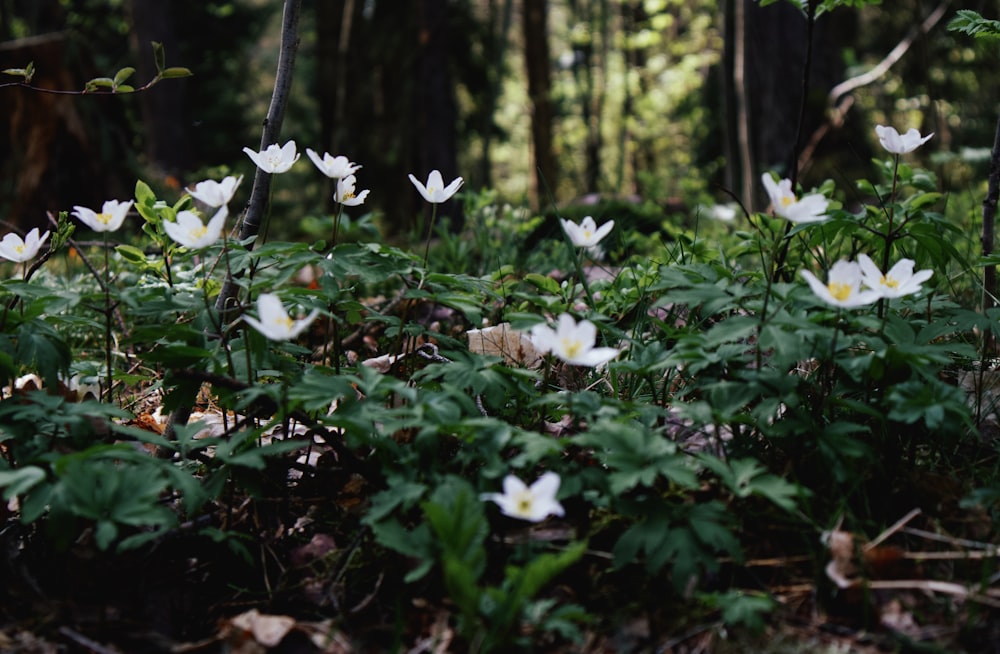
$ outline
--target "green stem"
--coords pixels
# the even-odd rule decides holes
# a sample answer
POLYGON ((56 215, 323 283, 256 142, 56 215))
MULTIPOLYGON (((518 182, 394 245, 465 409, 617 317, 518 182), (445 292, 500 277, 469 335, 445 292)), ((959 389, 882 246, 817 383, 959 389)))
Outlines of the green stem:
MULTIPOLYGON (((897 192, 898 178, 898 169, 900 156, 898 153, 895 155, 892 184, 889 199, 889 204, 887 214, 888 223, 885 232, 880 234, 884 241, 884 249, 882 261, 881 271, 883 275, 887 273, 889 269, 891 250, 895 238, 894 229, 895 200, 897 192)), ((884 298, 880 298, 877 305, 877 316, 884 321, 882 331, 884 332, 884 322, 886 312, 887 300, 884 298)))
POLYGON ((331 245, 331 249, 337 245, 340 221, 343 213, 343 204, 338 203, 338 210, 335 218, 333 231, 331 245))
POLYGON ((104 290, 105 300, 104 314, 105 318, 105 341, 107 376, 107 384, 105 396, 105 401, 109 403, 113 402, 113 365, 112 342, 112 318, 110 280, 110 264, 108 231, 104 231, 103 234, 105 273, 105 286, 104 290))
POLYGON ((435 224, 438 204, 436 203, 432 203, 432 215, 428 229, 425 247, 423 265, 426 270, 428 263, 430 242, 435 224))

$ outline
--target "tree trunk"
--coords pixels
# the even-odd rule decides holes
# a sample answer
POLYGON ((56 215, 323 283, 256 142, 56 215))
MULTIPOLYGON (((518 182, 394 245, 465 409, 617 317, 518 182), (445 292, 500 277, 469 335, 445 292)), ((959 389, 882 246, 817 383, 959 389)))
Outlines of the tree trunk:
POLYGON ((549 191, 554 192, 558 181, 557 168, 553 150, 553 139, 552 132, 553 110, 550 97, 551 78, 547 23, 548 13, 547 0, 524 0, 522 16, 526 67, 529 97, 532 107, 531 124, 536 186, 533 190, 536 207, 549 200, 549 191))
MULTIPOLYGON (((192 159, 191 144, 183 122, 183 110, 185 99, 185 80, 175 80, 170 84, 159 85, 139 95, 139 102, 145 128, 145 153, 150 167, 172 185, 183 186, 186 181, 180 178, 184 171, 189 169, 192 159)), ((174 27, 174 2, 170 0, 130 0, 128 5, 131 25, 131 45, 135 56, 137 73, 135 82, 144 83, 156 76, 156 69, 152 54, 151 41, 162 43, 168 58, 177 53, 177 42, 174 27)))
POLYGON ((482 113, 482 123, 480 128, 482 136, 482 147, 480 161, 479 182, 486 188, 493 188, 491 154, 496 108, 501 92, 504 77, 503 63, 508 43, 509 30, 512 19, 513 0, 502 0, 502 7, 497 7, 497 0, 489 0, 487 14, 489 34, 488 50, 490 57, 486 103, 485 109, 482 113))
MULTIPOLYGON (((416 7, 418 46, 418 55, 416 68, 415 105, 417 125, 417 177, 425 180, 431 170, 439 170, 447 184, 458 175, 456 132, 457 111, 449 58, 448 0, 418 0, 416 7)), ((461 229, 461 203, 449 202, 438 208, 438 220, 447 215, 451 220, 451 229, 461 229)))
MULTIPOLYGON (((319 148, 334 155, 352 156, 351 152, 341 151, 342 143, 346 129, 345 95, 348 86, 347 67, 356 4, 354 0, 339 2, 332 0, 318 0, 315 4, 316 38, 316 61, 314 93, 317 99, 319 111, 320 133, 319 148)), ((332 214, 336 208, 333 194, 335 183, 328 179, 324 186, 325 210, 332 214)))

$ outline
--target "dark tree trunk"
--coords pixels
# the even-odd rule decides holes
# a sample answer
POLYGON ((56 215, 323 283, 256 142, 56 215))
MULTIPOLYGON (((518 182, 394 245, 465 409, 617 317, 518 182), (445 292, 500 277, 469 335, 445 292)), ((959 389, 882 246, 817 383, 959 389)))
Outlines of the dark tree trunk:
MULTIPOLYGON (((446 184, 458 176, 456 144, 456 131, 457 113, 449 54, 448 0, 418 0, 416 7, 418 50, 416 69, 415 102, 417 129, 416 177, 425 180, 431 170, 440 170, 446 184)), ((438 208, 438 218, 448 217, 454 230, 461 229, 461 203, 451 201, 438 208)))
MULTIPOLYGON (((356 152, 340 150, 343 148, 357 147, 358 143, 349 143, 345 135, 349 128, 346 111, 350 49, 353 40, 356 10, 360 8, 354 0, 318 0, 315 4, 316 36, 316 61, 314 93, 318 104, 320 128, 320 138, 318 146, 321 156, 324 150, 336 156, 358 157, 356 152)), ((333 199, 334 183, 327 180, 325 187, 326 210, 332 213, 335 209, 335 203, 333 199)))
POLYGON ((536 182, 535 195, 538 205, 545 202, 546 189, 555 190, 558 180, 556 161, 554 156, 552 131, 553 109, 550 97, 551 78, 547 23, 548 13, 547 0, 523 0, 523 28, 526 68, 529 96, 532 106, 531 123, 536 182))
POLYGON ((500 7, 495 0, 489 0, 487 13, 489 65, 486 93, 485 109, 482 113, 482 123, 480 129, 482 136, 482 148, 480 161, 479 182, 486 188, 493 188, 491 149, 495 128, 494 124, 496 109, 504 77, 503 61, 507 48, 509 31, 513 10, 513 0, 503 0, 500 7))
MULTIPOLYGON (((838 53, 837 30, 832 23, 833 15, 827 14, 816 19, 810 44, 807 18, 803 10, 784 1, 761 8, 755 0, 735 0, 726 13, 726 59, 729 72, 725 105, 730 115, 727 120, 730 165, 738 166, 740 179, 746 180, 739 190, 739 195, 746 196, 750 186, 753 197, 740 197, 751 209, 759 208, 763 198, 759 177, 765 171, 774 171, 785 177, 796 177, 797 155, 813 131, 823 122, 827 93, 842 76, 841 58, 838 53), (812 55, 808 87, 803 99, 803 78, 807 56, 811 46, 812 55), (804 100, 806 104, 803 123, 799 125, 804 100)), ((730 178, 726 186, 735 187, 735 179, 730 178)))
MULTIPOLYGON (((145 129, 145 151, 148 163, 155 173, 161 175, 167 180, 182 185, 186 182, 179 177, 191 166, 191 144, 183 122, 183 110, 185 99, 185 80, 175 80, 168 84, 159 85, 138 96, 145 129)), ((170 0, 129 0, 129 11, 131 26, 131 43, 135 56, 137 72, 135 82, 142 84, 157 75, 152 53, 151 41, 163 44, 168 59, 167 65, 172 54, 176 57, 178 49, 174 27, 174 2, 170 0)))

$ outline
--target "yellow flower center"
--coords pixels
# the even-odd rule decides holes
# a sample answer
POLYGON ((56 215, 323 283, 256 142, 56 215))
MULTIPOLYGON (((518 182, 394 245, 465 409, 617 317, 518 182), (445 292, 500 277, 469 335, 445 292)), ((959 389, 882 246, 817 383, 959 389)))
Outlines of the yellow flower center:
POLYGON ((834 298, 839 301, 844 301, 848 299, 852 292, 852 286, 848 284, 840 282, 832 282, 828 284, 828 289, 834 298))
POLYGON ((532 509, 533 499, 529 492, 524 491, 515 496, 515 510, 518 515, 528 515, 532 509))
POLYGON ((275 319, 276 325, 289 329, 291 329, 293 325, 294 321, 289 315, 284 317, 280 317, 275 319))
POLYGON ((105 225, 109 224, 112 221, 113 217, 110 213, 100 213, 96 215, 96 220, 101 223, 105 225))
POLYGON ((342 197, 342 201, 345 201, 356 197, 356 193, 349 191, 344 193, 342 197))
POLYGON ((899 280, 891 277, 886 276, 882 276, 881 281, 881 285, 886 286, 893 289, 897 289, 900 284, 899 280))
POLYGON ((191 236, 195 239, 199 239, 203 237, 207 232, 207 226, 200 226, 202 227, 195 228, 191 230, 191 236))
POLYGON ((796 202, 795 196, 784 196, 780 199, 780 203, 783 208, 787 208, 788 207, 796 202))
POLYGON ((583 230, 584 238, 588 240, 592 238, 592 232, 588 229, 583 230))
POLYGON ((561 339, 562 348, 566 358, 576 358, 577 356, 584 348, 583 344, 579 340, 567 338, 561 339))
POLYGON ((23 244, 20 244, 15 246, 15 250, 17 254, 23 254, 25 247, 23 244))

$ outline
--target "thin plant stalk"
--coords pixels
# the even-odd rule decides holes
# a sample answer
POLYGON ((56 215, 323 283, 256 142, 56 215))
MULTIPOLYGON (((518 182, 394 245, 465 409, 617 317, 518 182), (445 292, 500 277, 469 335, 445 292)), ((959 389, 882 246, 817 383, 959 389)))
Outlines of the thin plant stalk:
POLYGON ((430 243, 436 220, 438 203, 432 203, 432 214, 427 233, 423 263, 424 268, 426 269, 428 264, 429 252, 430 243))
POLYGON ((105 273, 104 288, 105 304, 104 308, 105 326, 105 345, 107 376, 107 383, 104 401, 111 403, 113 399, 113 365, 112 342, 112 320, 110 272, 110 260, 109 251, 110 247, 108 234, 105 230, 103 237, 105 273))

